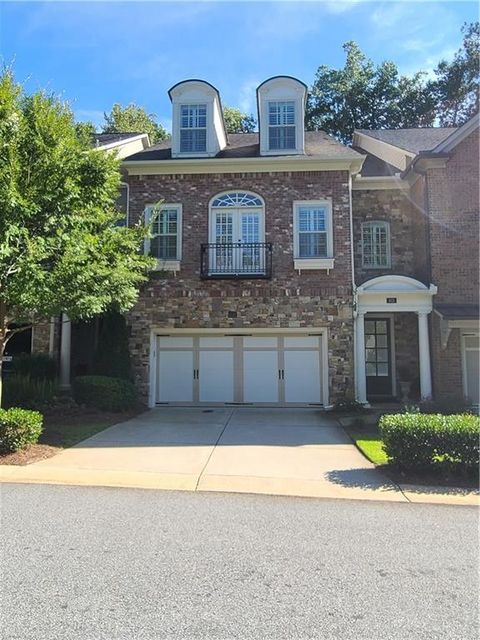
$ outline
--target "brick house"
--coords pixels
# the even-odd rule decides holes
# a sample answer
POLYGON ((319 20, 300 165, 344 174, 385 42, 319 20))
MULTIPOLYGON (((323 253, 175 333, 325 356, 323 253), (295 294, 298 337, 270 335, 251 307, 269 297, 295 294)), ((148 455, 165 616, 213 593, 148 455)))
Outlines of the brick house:
MULTIPOLYGON (((463 395, 478 403, 478 116, 459 129, 425 129, 355 132, 353 147, 344 146, 322 132, 305 132, 303 124, 307 87, 292 77, 278 76, 263 82, 257 89, 259 133, 226 135, 219 91, 207 82, 189 79, 169 89, 173 113, 172 139, 128 155, 122 162, 128 193, 128 224, 145 217, 152 221, 153 234, 144 247, 157 258, 157 266, 128 316, 131 352, 139 391, 150 406, 165 403, 230 403, 328 407, 347 398, 365 402, 401 397, 411 399, 463 395)), ((69 322, 62 324, 64 375, 69 376, 69 322)))

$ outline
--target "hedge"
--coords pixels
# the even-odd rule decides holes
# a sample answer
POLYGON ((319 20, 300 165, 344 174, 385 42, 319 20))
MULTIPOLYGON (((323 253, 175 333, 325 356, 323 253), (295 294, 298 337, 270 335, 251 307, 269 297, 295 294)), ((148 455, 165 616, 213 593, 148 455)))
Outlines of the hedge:
POLYGON ((132 383, 124 379, 92 375, 90 376, 83 376, 75 378, 73 382, 73 394, 76 402, 105 411, 119 412, 128 410, 134 406, 136 402, 136 394, 135 389, 132 383))
POLYGON ((37 443, 42 432, 43 418, 39 412, 16 408, 0 409, 0 450, 3 452, 14 452, 24 448, 28 445, 37 443))
POLYGON ((383 415, 378 423, 388 461, 405 469, 429 469, 440 468, 455 472, 468 473, 478 468, 479 456, 480 417, 473 415, 465 414, 451 415, 411 413, 383 415))

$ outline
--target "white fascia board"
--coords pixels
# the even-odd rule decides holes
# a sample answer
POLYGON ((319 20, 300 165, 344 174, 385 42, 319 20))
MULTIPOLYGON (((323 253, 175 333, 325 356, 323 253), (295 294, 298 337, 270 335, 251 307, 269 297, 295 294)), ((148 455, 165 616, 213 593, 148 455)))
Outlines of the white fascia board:
POLYGON ((129 175, 162 175, 185 174, 203 174, 249 172, 285 172, 308 171, 348 171, 356 174, 361 168, 364 158, 362 157, 335 159, 329 158, 301 156, 303 157, 266 157, 219 159, 215 158, 195 159, 176 159, 172 161, 159 161, 155 160, 143 161, 124 161, 121 166, 128 170, 129 175))
POLYGON ((477 113, 461 127, 457 129, 449 136, 433 149, 434 153, 443 152, 449 152, 475 130, 480 124, 480 113, 477 113))
POLYGON ((410 186, 407 181, 403 180, 398 176, 378 176, 364 177, 357 175, 352 183, 352 190, 359 190, 408 190, 410 186))

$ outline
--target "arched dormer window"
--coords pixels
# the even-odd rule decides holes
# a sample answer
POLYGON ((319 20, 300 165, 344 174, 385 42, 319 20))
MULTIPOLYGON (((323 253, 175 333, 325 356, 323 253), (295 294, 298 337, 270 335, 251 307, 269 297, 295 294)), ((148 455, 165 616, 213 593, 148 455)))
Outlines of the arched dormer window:
POLYGON ((260 155, 305 154, 305 142, 304 123, 307 88, 304 83, 292 77, 286 76, 276 76, 265 81, 257 88, 257 95, 259 116, 260 148, 260 155))
POLYGON ((169 95, 172 102, 172 157, 199 157, 213 157, 226 146, 227 142, 219 91, 208 82, 196 79, 179 82, 169 90, 169 95))

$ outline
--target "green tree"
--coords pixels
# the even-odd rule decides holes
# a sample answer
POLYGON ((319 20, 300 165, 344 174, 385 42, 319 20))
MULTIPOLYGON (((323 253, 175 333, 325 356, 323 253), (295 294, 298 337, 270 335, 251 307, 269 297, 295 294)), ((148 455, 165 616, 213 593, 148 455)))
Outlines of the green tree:
POLYGON ((157 119, 156 115, 147 113, 145 109, 132 103, 124 107, 116 103, 109 114, 104 113, 105 124, 102 127, 102 133, 126 133, 130 132, 147 133, 152 144, 168 138, 168 134, 161 124, 157 123, 157 119))
POLYGON ((223 110, 224 120, 227 132, 228 133, 251 133, 255 131, 256 121, 252 115, 246 115, 240 110, 236 108, 225 106, 223 110))
POLYGON ((462 28, 463 40, 462 45, 450 63, 443 59, 435 70, 436 77, 431 86, 437 102, 437 112, 439 121, 442 126, 457 126, 462 124, 479 110, 480 27, 479 22, 469 24, 465 23, 462 28))
POLYGON ((73 319, 89 318, 113 308, 124 312, 136 302, 139 284, 146 279, 150 260, 139 253, 139 246, 145 235, 145 229, 139 225, 131 228, 115 224, 122 217, 115 207, 120 181, 119 164, 113 155, 91 148, 85 137, 77 134, 71 109, 55 97, 41 92, 26 96, 22 87, 16 83, 11 72, 7 69, 0 77, 0 389, 2 356, 7 342, 16 331, 12 326, 31 326, 36 320, 66 312, 73 319))
POLYGON ((364 54, 355 42, 344 43, 343 48, 346 53, 346 62, 342 69, 332 69, 325 65, 319 66, 308 100, 306 115, 306 127, 311 130, 322 129, 345 143, 351 142, 354 129, 363 128, 375 129, 382 128, 397 128, 421 126, 431 126, 435 118, 435 101, 429 86, 424 79, 425 74, 418 72, 411 77, 400 75, 397 67, 393 62, 385 61, 377 65, 364 54))

